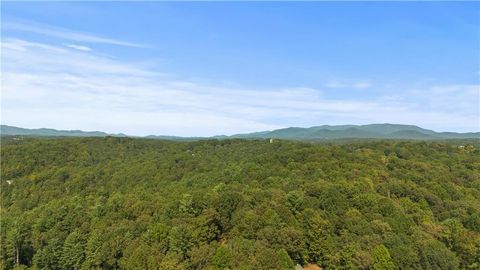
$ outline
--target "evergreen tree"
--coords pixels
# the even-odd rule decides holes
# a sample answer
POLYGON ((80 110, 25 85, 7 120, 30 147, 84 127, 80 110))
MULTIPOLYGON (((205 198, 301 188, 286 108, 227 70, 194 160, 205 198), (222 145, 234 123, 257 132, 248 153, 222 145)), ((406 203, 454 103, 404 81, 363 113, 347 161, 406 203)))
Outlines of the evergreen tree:
POLYGON ((80 269, 80 268, 83 263, 85 255, 84 255, 86 243, 84 236, 80 231, 81 230, 76 229, 70 234, 68 236, 65 241, 63 246, 63 250, 61 258, 62 266, 66 269, 71 269, 76 270, 80 269))

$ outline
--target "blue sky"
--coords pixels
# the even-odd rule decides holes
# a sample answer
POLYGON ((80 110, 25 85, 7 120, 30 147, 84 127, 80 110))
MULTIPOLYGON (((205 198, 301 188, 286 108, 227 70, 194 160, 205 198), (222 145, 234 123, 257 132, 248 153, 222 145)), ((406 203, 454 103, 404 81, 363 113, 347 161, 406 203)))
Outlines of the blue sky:
POLYGON ((197 136, 240 133, 292 126, 312 126, 326 124, 402 123, 413 124, 440 131, 480 131, 480 4, 475 2, 261 2, 181 2, 173 3, 151 2, 63 2, 2 2, 2 123, 30 128, 43 127, 121 132, 134 135, 159 134, 197 136))

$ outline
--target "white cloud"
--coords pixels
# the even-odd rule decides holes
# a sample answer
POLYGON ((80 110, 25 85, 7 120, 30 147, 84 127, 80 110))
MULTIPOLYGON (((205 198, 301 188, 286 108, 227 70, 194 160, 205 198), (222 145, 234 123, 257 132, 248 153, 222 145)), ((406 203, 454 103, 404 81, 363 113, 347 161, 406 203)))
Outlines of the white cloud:
POLYGON ((66 46, 70 48, 82 51, 91 51, 92 49, 86 46, 77 45, 73 44, 67 44, 66 46))
POLYGON ((45 25, 38 26, 31 24, 16 23, 10 22, 6 22, 2 24, 2 29, 6 29, 11 30, 27 32, 68 40, 81 42, 94 43, 100 43, 121 46, 143 48, 147 47, 145 45, 131 42, 102 37, 95 35, 84 33, 77 32, 56 27, 49 26, 45 25))
POLYGON ((471 99, 478 95, 478 86, 432 87, 422 92, 415 90, 398 98, 373 99, 366 101, 325 98, 321 90, 308 88, 262 89, 235 88, 201 84, 188 81, 176 80, 135 63, 122 62, 87 50, 71 50, 64 47, 16 39, 4 39, 2 46, 2 123, 28 127, 47 127, 64 129, 102 130, 108 132, 122 132, 133 135, 161 134, 186 136, 191 135, 200 136, 258 131, 290 126, 305 126, 325 124, 393 122, 414 124, 429 128, 465 131, 478 130, 478 103, 471 99), (444 108, 445 103, 461 94, 456 100, 455 112, 444 108))
POLYGON ((418 101, 417 107, 434 111, 442 111, 452 113, 465 112, 469 112, 472 114, 476 114, 480 122, 480 85, 444 85, 440 86, 433 86, 429 88, 421 90, 417 89, 410 92, 410 94, 415 96, 418 101))
POLYGON ((339 88, 358 89, 366 89, 372 87, 372 85, 370 82, 366 81, 361 81, 352 83, 348 83, 336 81, 332 81, 324 85, 328 88, 339 88))

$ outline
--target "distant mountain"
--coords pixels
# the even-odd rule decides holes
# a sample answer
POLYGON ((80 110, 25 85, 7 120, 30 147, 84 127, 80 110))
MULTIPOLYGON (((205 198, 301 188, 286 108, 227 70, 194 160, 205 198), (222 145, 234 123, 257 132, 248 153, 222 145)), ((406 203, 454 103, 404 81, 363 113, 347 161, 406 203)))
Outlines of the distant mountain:
POLYGON ((455 139, 480 138, 480 132, 472 133, 438 132, 431 130, 425 129, 412 125, 386 124, 370 124, 368 125, 346 125, 332 126, 326 125, 307 128, 293 127, 269 131, 245 134, 240 134, 229 136, 233 138, 272 138, 285 139, 308 140, 336 139, 355 138, 390 139, 421 139, 425 140, 444 139, 455 139))
POLYGON ((60 130, 44 128, 34 129, 28 129, 5 125, 0 125, 0 133, 2 136, 9 135, 37 136, 51 136, 56 137, 56 136, 79 137, 94 137, 117 136, 127 136, 122 134, 109 134, 104 132, 96 131, 67 130, 60 130))
POLYGON ((159 135, 149 135, 142 138, 155 139, 163 140, 182 141, 195 141, 208 139, 212 138, 213 139, 220 139, 220 137, 225 137, 227 136, 208 137, 185 137, 177 136, 159 135))
MULTIPOLYGON (((448 139, 468 139, 475 138, 480 139, 480 132, 470 133, 441 132, 425 129, 412 125, 386 124, 371 124, 367 125, 340 125, 334 126, 328 125, 316 126, 308 128, 294 127, 285 128, 281 129, 228 136, 223 135, 210 137, 187 137, 156 135, 151 135, 143 138, 183 141, 190 141, 210 139, 223 139, 234 138, 257 139, 270 139, 309 140, 355 139, 406 139, 425 140, 448 139)), ((94 131, 88 132, 77 130, 59 130, 42 128, 40 129, 27 129, 4 125, 0 125, 0 135, 48 136, 90 137, 121 136, 128 136, 123 134, 109 134, 104 132, 94 131)))

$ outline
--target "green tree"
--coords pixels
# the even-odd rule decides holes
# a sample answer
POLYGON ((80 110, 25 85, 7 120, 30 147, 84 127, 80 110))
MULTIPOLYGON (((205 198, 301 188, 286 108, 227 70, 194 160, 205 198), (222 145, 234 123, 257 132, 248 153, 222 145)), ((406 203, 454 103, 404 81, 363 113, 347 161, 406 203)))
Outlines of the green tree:
POLYGON ((287 194, 287 199, 290 210, 295 214, 298 214, 302 210, 304 201, 304 196, 302 192, 296 191, 292 191, 287 194))
POLYGON ((216 252, 212 259, 212 265, 217 269, 223 269, 227 268, 230 264, 232 259, 232 256, 229 250, 224 246, 222 245, 218 247, 216 252))
POLYGON ((85 256, 84 252, 86 244, 85 236, 81 232, 81 231, 77 229, 68 235, 65 241, 63 246, 63 250, 61 258, 62 266, 66 269, 72 269, 76 270, 80 269, 80 268, 83 263, 85 256))
POLYGON ((286 250, 282 248, 283 249, 278 250, 276 253, 279 266, 281 266, 282 269, 293 269, 294 263, 288 254, 286 250))
POLYGON ((50 269, 54 270, 63 268, 61 264, 63 241, 59 237, 55 237, 48 240, 47 245, 38 250, 33 259, 36 266, 42 269, 50 269))
POLYGON ((169 241, 169 250, 177 253, 180 257, 184 259, 187 258, 187 254, 191 247, 191 242, 189 234, 187 230, 184 226, 176 226, 171 229, 168 237, 169 241))
POLYGON ((7 261, 10 265, 14 265, 15 267, 19 267, 23 263, 22 258, 22 250, 24 247, 27 236, 27 229, 25 223, 20 220, 21 219, 17 219, 12 222, 12 226, 7 229, 5 245, 6 249, 7 261))
POLYGON ((393 261, 387 248, 383 245, 378 245, 373 249, 372 253, 373 261, 373 268, 376 270, 394 270, 395 266, 393 261))
POLYGON ((449 269, 452 270, 459 269, 459 262, 457 258, 454 253, 449 250, 440 242, 433 240, 428 240, 420 246, 420 261, 423 269, 428 270, 432 270, 436 269, 445 270, 449 269))
POLYGON ((329 221, 321 216, 320 214, 316 213, 311 209, 307 209, 304 211, 305 227, 305 241, 307 250, 306 251, 306 261, 317 262, 320 264, 324 263, 330 255, 334 255, 336 252, 335 242, 333 238, 332 226, 329 221))

